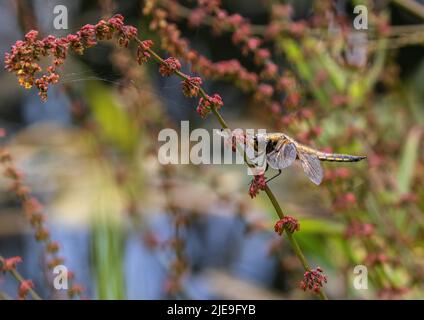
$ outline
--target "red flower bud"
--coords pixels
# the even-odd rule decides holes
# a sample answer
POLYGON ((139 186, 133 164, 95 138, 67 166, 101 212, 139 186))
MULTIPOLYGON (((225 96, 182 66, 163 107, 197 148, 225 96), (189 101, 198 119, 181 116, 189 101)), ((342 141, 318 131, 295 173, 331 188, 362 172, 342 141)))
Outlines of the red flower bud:
POLYGON ((301 288, 305 291, 308 289, 314 291, 315 293, 319 293, 321 288, 323 287, 324 283, 327 283, 327 277, 323 274, 323 270, 319 267, 315 268, 317 269, 313 269, 304 273, 304 278, 301 282, 300 284, 301 288))
POLYGON ((202 82, 201 78, 197 77, 189 77, 189 78, 182 81, 182 86, 183 94, 188 97, 194 97, 198 96, 202 82))
POLYGON ((22 262, 22 258, 20 256, 17 256, 9 258, 1 260, 0 260, 2 263, 2 267, 1 265, 0 271, 9 271, 15 269, 17 264, 22 262))
POLYGON ((25 299, 25 298, 27 294, 30 290, 30 289, 34 288, 34 284, 32 280, 25 280, 20 283, 18 291, 18 297, 21 299, 25 299))
POLYGON ((169 57, 160 65, 159 69, 159 73, 163 76, 169 76, 175 72, 175 71, 179 71, 181 68, 181 64, 178 59, 177 59, 173 57, 169 57))
POLYGON ((300 225, 298 221, 294 218, 290 216, 284 216, 283 218, 278 221, 275 225, 274 230, 280 235, 282 234, 284 230, 286 230, 291 233, 293 233, 300 230, 300 225))

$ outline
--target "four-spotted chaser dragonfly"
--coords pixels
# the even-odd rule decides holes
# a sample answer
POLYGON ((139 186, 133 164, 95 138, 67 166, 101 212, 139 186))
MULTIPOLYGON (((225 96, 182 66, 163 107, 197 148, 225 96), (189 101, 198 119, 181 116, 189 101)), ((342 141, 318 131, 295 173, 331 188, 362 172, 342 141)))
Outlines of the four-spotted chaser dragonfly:
POLYGON ((351 162, 356 162, 366 158, 366 156, 357 156, 344 154, 326 153, 312 148, 299 143, 284 133, 259 133, 253 136, 253 142, 254 150, 258 152, 258 146, 264 146, 265 150, 267 164, 266 169, 267 171, 269 165, 271 168, 279 170, 279 173, 266 181, 268 182, 281 174, 281 170, 290 166, 296 159, 300 160, 302 166, 305 173, 312 182, 318 185, 322 182, 323 176, 323 170, 320 161, 351 162))

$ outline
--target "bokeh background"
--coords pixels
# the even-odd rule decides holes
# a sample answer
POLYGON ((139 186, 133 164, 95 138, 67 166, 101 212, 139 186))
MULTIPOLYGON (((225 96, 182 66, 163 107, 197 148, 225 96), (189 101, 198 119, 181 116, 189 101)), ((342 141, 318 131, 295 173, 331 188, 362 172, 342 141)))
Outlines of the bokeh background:
MULTIPOLYGON (((109 41, 87 50, 83 56, 70 55, 60 73, 60 83, 49 88, 49 100, 42 104, 35 89, 24 90, 13 76, 2 69, 0 76, 0 126, 8 132, 1 142, 12 154, 16 167, 25 174, 25 181, 44 208, 51 237, 60 243, 60 256, 85 290, 81 296, 92 299, 159 299, 174 298, 197 299, 313 299, 315 294, 298 289, 304 272, 285 238, 273 232, 277 217, 268 199, 262 193, 252 200, 248 193, 249 180, 245 167, 238 165, 160 165, 157 160, 158 132, 164 128, 179 128, 181 120, 190 120, 190 128, 220 128, 213 116, 202 120, 196 112, 197 101, 182 96, 179 78, 161 78, 154 62, 139 66, 135 63, 135 50, 121 49, 109 41)), ((220 93, 224 101, 223 116, 233 128, 265 128, 269 131, 282 131, 315 147, 340 153, 366 154, 369 160, 356 164, 323 163, 326 174, 323 184, 318 187, 309 182, 299 166, 285 170, 282 176, 270 183, 284 211, 299 220, 301 227, 296 237, 312 265, 322 267, 329 279, 325 289, 331 298, 350 299, 423 298, 424 258, 424 155, 423 151, 424 1, 369 1, 370 28, 356 37, 352 25, 354 1, 292 1, 291 23, 310 21, 320 15, 325 21, 318 27, 310 23, 307 34, 267 38, 267 26, 281 18, 275 14, 279 1, 222 1, 222 7, 231 14, 240 13, 254 25, 277 66, 279 75, 295 82, 293 102, 288 104, 289 91, 274 92, 272 99, 280 104, 275 108, 254 89, 245 90, 231 77, 205 77, 205 91, 220 93), (368 269, 368 290, 356 290, 353 285, 355 265, 365 265, 368 269)), ((62 36, 118 12, 124 15, 127 23, 138 27, 142 38, 153 39, 157 50, 165 57, 169 56, 164 33, 151 27, 158 8, 170 13, 165 20, 176 25, 193 48, 213 61, 236 59, 250 72, 261 74, 251 54, 243 54, 242 45, 232 43, 233 31, 215 33, 212 18, 196 19, 197 1, 149 1, 155 9, 143 13, 144 1, 8 1, 0 1, 0 46, 1 56, 30 29, 38 29, 42 35, 62 36), (69 15, 69 30, 55 30, 53 9, 56 4, 66 5, 69 15)), ((7 179, 2 178, 0 186, 0 256, 21 256, 23 261, 17 268, 23 276, 34 281, 36 291, 44 298, 62 298, 64 293, 51 289, 52 271, 48 268, 44 245, 34 239, 33 231, 7 179)), ((17 297, 17 283, 7 273, 0 278, 2 297, 17 297)), ((189 72, 192 65, 184 60, 183 70, 189 72)))

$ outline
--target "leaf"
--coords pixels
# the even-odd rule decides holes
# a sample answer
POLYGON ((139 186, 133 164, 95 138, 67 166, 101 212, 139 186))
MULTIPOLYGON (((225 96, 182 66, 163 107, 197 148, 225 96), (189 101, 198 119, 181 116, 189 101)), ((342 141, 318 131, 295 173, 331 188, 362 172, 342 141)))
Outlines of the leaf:
POLYGON ((320 86, 316 85, 313 72, 310 65, 304 56, 302 52, 302 47, 295 41, 289 38, 282 38, 279 42, 279 46, 283 49, 289 60, 294 63, 301 78, 307 81, 313 93, 323 106, 328 106, 330 102, 325 92, 320 86))
POLYGON ((99 299, 125 299, 125 276, 123 263, 124 257, 124 246, 125 237, 121 226, 108 221, 104 221, 93 224, 92 233, 92 239, 94 270, 96 278, 97 295, 99 299))
POLYGON ((406 142, 403 149, 397 174, 397 187, 398 195, 402 195, 410 192, 413 177, 416 163, 417 162, 419 146, 420 139, 422 132, 422 130, 418 128, 412 128, 409 133, 407 137, 406 142))
POLYGON ((124 220, 121 214, 124 207, 124 202, 121 194, 108 173, 108 169, 100 170, 103 167, 99 164, 95 170, 99 171, 99 175, 92 178, 100 187, 93 190, 91 206, 92 213, 91 230, 92 255, 93 259, 93 269, 96 281, 97 294, 99 299, 125 299, 125 275, 124 271, 125 245, 125 233, 124 220))
POLYGON ((110 89, 98 82, 88 84, 87 89, 87 94, 89 106, 91 107, 94 117, 100 128, 100 132, 104 137, 107 140, 126 152, 133 152, 138 142, 138 130, 128 114, 118 102, 110 91, 110 89))
POLYGON ((343 224, 328 220, 319 219, 301 219, 301 232, 303 233, 316 234, 320 234, 330 236, 341 236, 343 232, 344 228, 343 224))
POLYGON ((319 58, 323 68, 327 71, 330 79, 338 92, 343 93, 345 89, 347 80, 347 78, 343 69, 339 67, 339 66, 334 60, 328 53, 329 52, 318 53, 318 58, 319 58))

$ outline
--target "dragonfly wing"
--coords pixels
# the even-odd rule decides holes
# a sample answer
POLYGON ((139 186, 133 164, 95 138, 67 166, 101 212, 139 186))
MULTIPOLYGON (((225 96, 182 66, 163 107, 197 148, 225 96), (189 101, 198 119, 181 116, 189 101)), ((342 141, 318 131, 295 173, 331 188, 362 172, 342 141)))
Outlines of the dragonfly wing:
POLYGON ((295 145, 292 143, 286 143, 282 140, 273 151, 267 155, 267 160, 270 166, 275 169, 283 169, 289 166, 295 161, 297 153, 295 145))
POLYGON ((322 182, 323 176, 323 170, 319 159, 316 155, 307 153, 299 152, 298 154, 304 171, 305 173, 311 181, 317 185, 318 185, 322 182))

